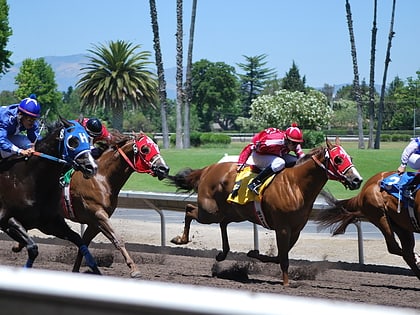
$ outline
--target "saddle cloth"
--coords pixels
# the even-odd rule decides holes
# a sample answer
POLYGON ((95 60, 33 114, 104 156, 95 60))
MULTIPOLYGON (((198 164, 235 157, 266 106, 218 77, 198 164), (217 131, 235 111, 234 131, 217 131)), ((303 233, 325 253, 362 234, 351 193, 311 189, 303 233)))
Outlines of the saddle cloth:
POLYGON ((381 189, 398 199, 398 205, 397 212, 400 213, 401 211, 400 203, 403 203, 403 208, 408 210, 408 212, 412 226, 416 232, 420 232, 420 225, 418 219, 414 210, 414 204, 415 196, 420 187, 420 184, 414 184, 413 182, 415 178, 420 173, 410 172, 405 172, 401 176, 396 173, 392 174, 386 178, 381 181, 380 185, 381 189))
POLYGON ((261 202, 262 194, 265 189, 271 182, 275 175, 270 176, 262 185, 260 190, 261 194, 257 195, 248 189, 248 184, 258 175, 253 172, 251 166, 246 166, 243 170, 236 175, 234 187, 231 194, 228 197, 226 201, 239 204, 243 205, 255 201, 261 202))

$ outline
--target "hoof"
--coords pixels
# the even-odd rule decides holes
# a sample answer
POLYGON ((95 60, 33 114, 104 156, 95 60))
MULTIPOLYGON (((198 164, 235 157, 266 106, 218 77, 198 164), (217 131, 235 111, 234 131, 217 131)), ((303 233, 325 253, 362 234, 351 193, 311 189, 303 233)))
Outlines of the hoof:
POLYGON ((224 261, 226 259, 227 253, 221 252, 216 256, 216 261, 221 262, 219 261, 224 261))
POLYGON ((171 243, 178 245, 183 245, 188 243, 188 241, 183 241, 182 237, 178 236, 174 237, 171 241, 171 243))
POLYGON ((12 247, 12 251, 16 253, 22 252, 20 251, 24 248, 19 245, 15 245, 13 246, 12 247))
POLYGON ((130 273, 130 277, 133 278, 141 278, 141 274, 140 271, 136 270, 137 271, 133 271, 130 273))
POLYGON ((254 258, 258 258, 259 256, 259 250, 250 250, 247 254, 248 257, 254 258))

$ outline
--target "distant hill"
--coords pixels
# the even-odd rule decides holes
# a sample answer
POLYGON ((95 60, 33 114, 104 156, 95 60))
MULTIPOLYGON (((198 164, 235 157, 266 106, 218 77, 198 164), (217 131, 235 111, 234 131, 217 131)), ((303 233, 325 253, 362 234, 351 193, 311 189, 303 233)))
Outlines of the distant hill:
MULTIPOLYGON (((81 75, 80 69, 88 62, 87 58, 82 54, 75 54, 77 55, 61 56, 50 56, 44 57, 45 61, 50 64, 55 74, 55 78, 59 91, 66 91, 70 86, 74 87, 81 75)), ((14 65, 7 74, 0 78, 0 91, 5 90, 14 91, 17 87, 14 82, 16 77, 22 64, 21 62, 14 65)), ((176 86, 175 81, 176 67, 165 69, 165 79, 167 83, 167 90, 168 98, 172 99, 176 99, 176 86)))

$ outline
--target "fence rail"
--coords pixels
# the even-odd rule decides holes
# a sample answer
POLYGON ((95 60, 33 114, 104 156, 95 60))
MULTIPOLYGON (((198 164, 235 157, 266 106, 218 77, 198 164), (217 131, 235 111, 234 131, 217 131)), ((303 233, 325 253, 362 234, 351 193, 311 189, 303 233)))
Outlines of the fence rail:
MULTIPOLYGON (((197 203, 197 194, 167 193, 162 193, 138 191, 121 191, 119 194, 118 207, 123 208, 154 210, 158 212, 161 220, 161 245, 166 247, 166 227, 165 218, 163 210, 177 211, 181 212, 185 212, 185 206, 189 203, 197 203)), ((358 235, 358 247, 359 263, 364 265, 363 235, 360 222, 355 223, 358 235)), ((310 219, 314 219, 317 214, 328 206, 322 198, 318 197, 314 204, 310 219)), ((254 249, 259 249, 258 230, 256 224, 253 224, 254 242, 254 249)))

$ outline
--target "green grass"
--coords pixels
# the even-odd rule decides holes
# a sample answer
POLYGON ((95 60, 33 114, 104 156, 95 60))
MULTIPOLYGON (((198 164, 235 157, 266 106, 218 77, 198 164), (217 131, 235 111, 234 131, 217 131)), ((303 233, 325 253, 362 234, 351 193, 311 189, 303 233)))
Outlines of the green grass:
MULTIPOLYGON (((365 181, 378 172, 383 171, 396 170, 400 163, 400 157, 403 150, 407 143, 403 142, 387 142, 381 143, 381 150, 365 149, 357 149, 357 142, 342 142, 343 147, 353 158, 354 164, 365 181)), ((171 169, 170 174, 174 174, 185 167, 200 168, 217 162, 226 153, 230 155, 238 155, 246 143, 233 143, 225 148, 197 148, 181 150, 173 149, 161 149, 161 153, 165 160, 171 169)), ((123 189, 125 190, 163 192, 176 192, 175 188, 169 185, 165 182, 146 174, 141 174, 133 173, 123 189)), ((356 195, 359 191, 354 191, 346 190, 342 184, 330 180, 325 187, 338 198, 347 198, 356 195)))

